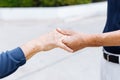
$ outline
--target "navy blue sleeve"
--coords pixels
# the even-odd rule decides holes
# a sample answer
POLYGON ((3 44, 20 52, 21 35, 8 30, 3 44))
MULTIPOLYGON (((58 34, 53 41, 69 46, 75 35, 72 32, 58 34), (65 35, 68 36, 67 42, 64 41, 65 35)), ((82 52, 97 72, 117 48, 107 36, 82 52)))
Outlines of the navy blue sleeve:
POLYGON ((20 49, 22 48, 17 47, 19 48, 16 48, 10 51, 2 52, 0 55, 0 78, 6 77, 7 76, 11 74, 16 71, 19 67, 26 63, 26 59, 22 50, 20 49))

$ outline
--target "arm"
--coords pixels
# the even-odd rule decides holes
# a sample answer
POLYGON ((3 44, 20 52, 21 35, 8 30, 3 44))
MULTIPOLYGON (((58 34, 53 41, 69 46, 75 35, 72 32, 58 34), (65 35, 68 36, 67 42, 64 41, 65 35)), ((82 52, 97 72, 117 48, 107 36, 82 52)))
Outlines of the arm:
POLYGON ((75 51, 82 49, 86 47, 92 47, 107 46, 120 46, 120 30, 106 33, 96 34, 88 34, 76 32, 68 30, 65 30, 57 29, 57 31, 65 35, 67 35, 65 39, 63 39, 63 43, 65 44, 69 47, 75 51))
POLYGON ((47 34, 41 36, 28 42, 17 48, 10 51, 7 51, 0 54, 0 78, 6 77, 7 76, 11 74, 17 70, 18 68, 26 63, 26 60, 28 60, 33 56, 38 53, 38 52, 52 50, 50 49, 56 48, 58 47, 66 50, 70 52, 73 51, 61 42, 63 41, 61 41, 64 36, 65 35, 63 35, 59 33, 55 30, 47 34))
MULTIPOLYGON (((94 41, 97 43, 93 44, 93 45, 97 46, 95 45, 102 46, 120 46, 120 30, 116 31, 105 33, 99 34, 95 34, 91 35, 94 36, 89 39, 93 42, 91 43, 94 43, 94 41)), ((90 44, 89 43, 89 45, 90 45, 90 44)))
POLYGON ((62 40, 64 37, 65 36, 59 33, 55 30, 47 34, 41 36, 33 40, 32 40, 21 46, 22 51, 23 51, 26 58, 28 60, 37 53, 42 51, 46 51, 56 48, 61 48, 70 52, 74 51, 68 47, 64 44, 63 45, 62 40))

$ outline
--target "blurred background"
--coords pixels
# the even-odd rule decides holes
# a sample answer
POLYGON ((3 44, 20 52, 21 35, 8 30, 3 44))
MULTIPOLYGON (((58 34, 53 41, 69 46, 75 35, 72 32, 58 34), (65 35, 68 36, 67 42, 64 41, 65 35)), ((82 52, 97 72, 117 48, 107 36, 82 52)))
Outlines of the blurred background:
POLYGON ((0 7, 53 7, 64 6, 75 5, 84 4, 96 2, 104 1, 106 0, 0 0, 0 7))
MULTIPOLYGON (((98 33, 102 33, 103 30, 106 22, 107 4, 108 3, 104 0, 0 0, 0 52, 12 49, 25 43, 30 40, 57 28, 58 27, 63 29, 67 29, 90 34, 98 33)), ((100 48, 86 48, 77 52, 73 54, 67 52, 61 49, 54 49, 50 51, 46 52, 41 52, 37 54, 31 59, 23 66, 18 69, 15 73, 3 79, 4 80, 100 80, 100 65, 102 57, 102 47, 98 47, 100 48)))

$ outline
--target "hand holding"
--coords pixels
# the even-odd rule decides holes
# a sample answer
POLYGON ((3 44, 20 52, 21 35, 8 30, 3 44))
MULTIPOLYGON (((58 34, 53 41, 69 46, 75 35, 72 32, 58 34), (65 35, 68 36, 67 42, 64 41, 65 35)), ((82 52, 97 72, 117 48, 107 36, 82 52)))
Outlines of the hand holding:
POLYGON ((64 35, 60 33, 55 30, 39 37, 28 42, 22 45, 21 48, 23 51, 27 60, 31 58, 32 56, 41 51, 46 51, 56 48, 61 48, 69 52, 73 52, 73 50, 71 49, 62 42, 62 41, 65 36, 66 35, 64 35))
POLYGON ((66 35, 66 38, 63 39, 62 42, 73 50, 74 52, 89 46, 89 39, 90 35, 88 34, 80 33, 68 30, 57 29, 58 32, 64 35, 66 35))
POLYGON ((55 30, 53 31, 39 37, 36 41, 38 45, 40 45, 42 50, 45 51, 52 50, 50 49, 57 48, 61 48, 70 52, 74 51, 68 47, 63 43, 62 44, 62 39, 66 36, 60 33, 55 30))

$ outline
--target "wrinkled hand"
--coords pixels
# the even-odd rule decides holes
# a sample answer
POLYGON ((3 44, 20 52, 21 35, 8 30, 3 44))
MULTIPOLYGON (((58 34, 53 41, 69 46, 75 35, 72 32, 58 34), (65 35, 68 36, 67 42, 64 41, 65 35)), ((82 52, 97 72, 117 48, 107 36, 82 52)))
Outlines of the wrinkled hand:
POLYGON ((66 35, 64 35, 60 33, 55 30, 53 31, 48 33, 37 38, 30 41, 26 43, 21 46, 20 47, 24 53, 25 56, 27 60, 31 58, 32 56, 41 51, 46 51, 50 50, 54 48, 61 48, 69 52, 73 52, 73 50, 71 49, 62 42, 62 41, 65 36, 66 35))
POLYGON ((57 29, 58 32, 64 35, 66 35, 66 38, 65 38, 61 41, 66 45, 73 50, 73 52, 77 51, 86 47, 88 47, 88 44, 89 40, 87 39, 91 36, 88 34, 80 33, 68 30, 57 29))
POLYGON ((43 47, 41 47, 43 51, 47 51, 53 49, 53 48, 57 48, 57 47, 61 48, 70 52, 73 52, 73 50, 68 47, 63 43, 62 44, 62 40, 65 36, 64 35, 60 33, 55 30, 47 34, 43 35, 36 40, 38 41, 37 44, 39 44, 43 47))

